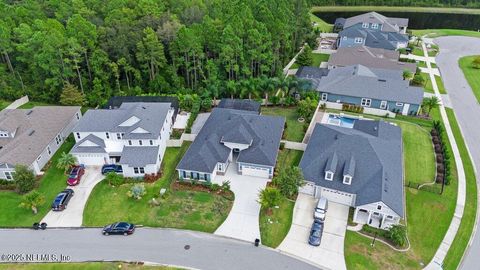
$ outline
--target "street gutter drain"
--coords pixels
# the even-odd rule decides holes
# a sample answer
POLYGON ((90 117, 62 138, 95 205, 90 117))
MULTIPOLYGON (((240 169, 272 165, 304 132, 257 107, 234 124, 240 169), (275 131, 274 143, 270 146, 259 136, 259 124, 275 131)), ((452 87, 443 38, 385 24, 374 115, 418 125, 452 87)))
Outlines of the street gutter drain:
POLYGON ((184 248, 185 250, 189 250, 190 249, 190 245, 185 245, 184 248))

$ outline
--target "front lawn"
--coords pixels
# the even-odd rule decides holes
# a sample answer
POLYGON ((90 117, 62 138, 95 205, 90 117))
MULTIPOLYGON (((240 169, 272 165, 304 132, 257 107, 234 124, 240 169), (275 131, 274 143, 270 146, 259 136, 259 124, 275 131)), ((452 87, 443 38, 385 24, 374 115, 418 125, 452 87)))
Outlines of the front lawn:
POLYGON ((285 139, 290 141, 301 142, 303 140, 305 133, 303 126, 304 123, 299 122, 298 119, 300 117, 297 112, 296 107, 267 106, 269 107, 262 107, 261 111, 263 115, 267 115, 282 116, 286 118, 287 127, 285 131, 285 139))
POLYGON ((11 227, 26 226, 30 227, 34 222, 38 222, 47 214, 50 209, 50 204, 58 193, 66 187, 66 177, 64 174, 63 170, 57 168, 56 165, 58 159, 63 152, 69 152, 74 144, 74 140, 70 136, 52 157, 50 165, 41 179, 37 190, 45 196, 45 203, 38 207, 38 215, 33 215, 31 210, 17 207, 22 201, 22 196, 12 191, 0 191, 0 227, 11 227))
POLYGON ((170 185, 176 177, 176 172, 175 168, 188 147, 189 143, 185 143, 179 148, 167 148, 162 165, 163 169, 163 176, 153 184, 145 183, 147 194, 140 200, 130 199, 126 194, 134 184, 124 184, 118 187, 112 187, 105 180, 99 183, 92 192, 85 208, 83 222, 85 226, 100 226, 120 220, 128 221, 137 224, 154 227, 162 227, 186 229, 208 232, 212 233, 226 218, 231 208, 233 201, 215 193, 193 190, 173 190, 170 185), (158 198, 159 206, 151 207, 148 202, 158 195, 161 188, 167 188, 166 198, 158 198))
POLYGON ((411 30, 413 31, 413 35, 418 36, 425 36, 425 35, 429 38, 434 38, 442 36, 465 36, 476 37, 480 37, 480 32, 467 30, 455 29, 424 29, 420 30, 411 30))
POLYGON ((151 266, 139 265, 117 262, 119 263, 111 262, 91 262, 87 263, 44 263, 22 264, 0 264, 0 270, 80 270, 78 269, 87 270, 115 270, 119 269, 134 270, 180 270, 180 268, 175 268, 163 266, 151 266))
POLYGON ((467 80, 469 84, 472 89, 473 93, 477 99, 477 100, 480 104, 480 69, 474 68, 472 65, 472 60, 479 56, 468 56, 459 59, 459 65, 463 72, 465 77, 467 80))
MULTIPOLYGON (((271 215, 267 215, 266 210, 262 208, 260 213, 259 222, 262 244, 274 248, 278 247, 288 233, 291 226, 295 202, 284 197, 283 197, 277 208, 273 208, 271 215)), ((298 166, 303 153, 302 151, 288 149, 284 149, 279 152, 276 169, 298 166)))
MULTIPOLYGON (((322 62, 328 62, 330 55, 328 54, 316 53, 312 53, 312 61, 313 59, 311 66, 315 67, 319 67, 322 62)), ((296 62, 289 68, 292 69, 297 69, 300 67, 296 62)))

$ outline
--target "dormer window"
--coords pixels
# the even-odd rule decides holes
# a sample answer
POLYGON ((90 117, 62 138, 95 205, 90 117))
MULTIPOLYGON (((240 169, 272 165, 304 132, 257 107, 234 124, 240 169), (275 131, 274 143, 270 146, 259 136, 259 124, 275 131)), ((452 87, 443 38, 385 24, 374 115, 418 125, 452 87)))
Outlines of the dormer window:
POLYGON ((377 205, 377 210, 381 210, 382 208, 382 206, 381 205, 377 205))
POLYGON ((359 37, 356 37, 354 41, 355 43, 360 44, 363 42, 363 38, 359 37))
POLYGON ((330 171, 326 171, 325 174, 325 179, 331 181, 333 180, 334 173, 330 171))
POLYGON ((368 28, 369 27, 369 23, 363 23, 362 26, 362 28, 368 28))
POLYGON ((378 29, 378 24, 377 23, 373 23, 371 28, 374 29, 378 29))
POLYGON ((344 175, 343 180, 343 184, 351 185, 352 177, 349 175, 344 175))

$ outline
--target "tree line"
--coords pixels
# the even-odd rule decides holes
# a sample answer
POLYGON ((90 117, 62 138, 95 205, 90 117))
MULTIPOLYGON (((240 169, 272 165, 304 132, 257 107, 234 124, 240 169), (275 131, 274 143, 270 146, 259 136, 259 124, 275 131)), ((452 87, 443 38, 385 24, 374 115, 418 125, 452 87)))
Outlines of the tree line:
POLYGON ((58 102, 63 88, 74 85, 83 93, 86 103, 92 106, 104 103, 111 95, 123 95, 187 93, 206 94, 214 97, 237 96, 242 92, 256 93, 254 88, 262 86, 267 79, 280 76, 284 66, 306 41, 313 46, 316 41, 309 18, 307 0, 99 0, 32 0, 18 1, 8 0, 0 2, 0 94, 0 98, 11 99, 27 94, 33 99, 49 102, 58 102))
POLYGON ((477 0, 419 0, 421 1, 413 0, 308 0, 310 5, 315 6, 408 6, 431 7, 457 7, 476 8, 480 7, 480 2, 477 0))

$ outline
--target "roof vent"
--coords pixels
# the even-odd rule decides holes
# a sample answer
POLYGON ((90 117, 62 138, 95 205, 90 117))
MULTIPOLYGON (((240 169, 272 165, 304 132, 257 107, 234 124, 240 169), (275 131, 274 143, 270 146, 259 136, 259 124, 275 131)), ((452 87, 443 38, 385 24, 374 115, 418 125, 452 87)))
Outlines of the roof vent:
POLYGON ((33 112, 33 110, 29 110, 26 114, 27 115, 31 115, 33 112))
POLYGON ((378 129, 377 125, 376 127, 375 125, 373 129, 375 130, 373 131, 375 131, 379 130, 378 129))
POLYGON ((142 106, 142 109, 146 109, 146 107, 142 106))
POLYGON ((32 136, 35 132, 35 130, 31 130, 28 135, 28 136, 32 136))
POLYGON ((379 82, 386 82, 386 80, 384 79, 378 79, 379 82))

